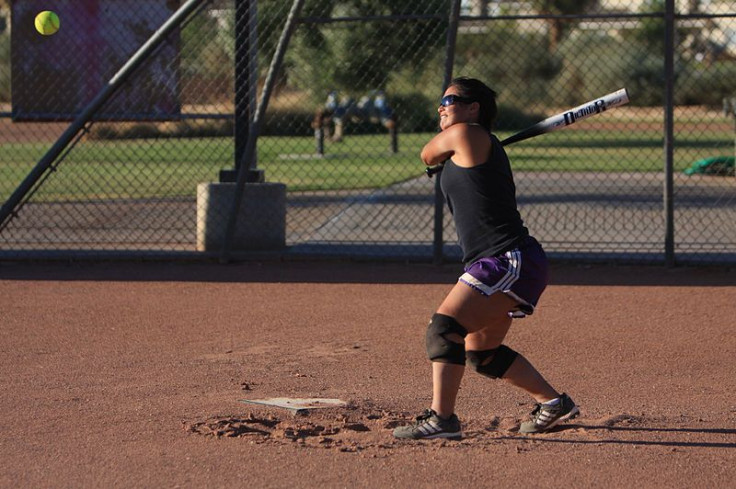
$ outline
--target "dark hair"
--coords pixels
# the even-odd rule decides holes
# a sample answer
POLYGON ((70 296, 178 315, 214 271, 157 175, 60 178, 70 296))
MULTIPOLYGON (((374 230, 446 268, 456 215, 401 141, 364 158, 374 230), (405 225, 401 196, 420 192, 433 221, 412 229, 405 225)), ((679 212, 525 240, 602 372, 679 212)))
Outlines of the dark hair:
POLYGON ((452 80, 447 88, 454 87, 458 90, 458 95, 471 99, 479 103, 480 106, 478 123, 490 132, 496 119, 497 113, 496 92, 494 91, 481 81, 477 79, 465 77, 457 77, 452 80))

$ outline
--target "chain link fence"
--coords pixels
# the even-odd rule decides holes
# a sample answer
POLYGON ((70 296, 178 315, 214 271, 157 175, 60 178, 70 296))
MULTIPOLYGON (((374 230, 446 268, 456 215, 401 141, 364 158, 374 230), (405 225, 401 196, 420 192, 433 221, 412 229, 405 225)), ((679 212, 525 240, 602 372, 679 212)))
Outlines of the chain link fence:
POLYGON ((457 261, 460 255, 452 221, 437 192, 436 180, 425 177, 418 152, 437 130, 437 102, 451 74, 482 78, 499 93, 500 113, 496 131, 501 139, 553 114, 626 86, 632 102, 560 131, 535 137, 507 148, 515 172, 520 210, 527 225, 553 256, 563 259, 704 263, 736 263, 736 177, 733 170, 736 121, 736 2, 666 0, 550 2, 424 0, 414 2, 338 0, 304 0, 289 36, 283 36, 293 4, 282 0, 138 1, 135 8, 125 0, 58 0, 53 7, 61 20, 58 33, 43 36, 34 29, 34 17, 47 3, 34 0, 0 0, 0 226, 0 259, 91 256, 214 257, 228 246, 243 256, 275 251, 289 255, 457 261), (267 88, 269 97, 260 120, 256 108, 267 88), (285 47, 282 64, 271 65, 281 46, 285 47), (241 206, 234 202, 239 182, 243 190, 241 206), (247 143, 259 135, 252 155, 247 143), (154 36, 158 42, 141 51, 154 36))

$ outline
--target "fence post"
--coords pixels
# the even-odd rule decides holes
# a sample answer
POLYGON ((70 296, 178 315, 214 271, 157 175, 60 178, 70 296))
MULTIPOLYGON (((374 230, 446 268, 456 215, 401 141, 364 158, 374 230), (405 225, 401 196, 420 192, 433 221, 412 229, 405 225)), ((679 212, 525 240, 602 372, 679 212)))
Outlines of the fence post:
POLYGON ((257 139, 276 79, 277 73, 283 62, 284 56, 297 22, 304 0, 293 0, 292 4, 266 76, 259 101, 254 112, 252 121, 250 121, 247 143, 239 163, 233 198, 224 233, 224 240, 219 262, 229 263, 231 248, 246 182, 251 171, 256 152, 257 139))
MULTIPOLYGON (((453 72, 455 49, 460 14, 461 0, 452 0, 449 14, 448 25, 448 30, 446 42, 445 65, 444 76, 442 90, 443 94, 453 78, 453 72)), ((444 223, 444 200, 441 192, 440 183, 441 175, 438 174, 435 178, 434 201, 434 227, 433 250, 433 261, 436 265, 442 263, 444 257, 443 250, 444 243, 443 236, 444 231, 443 227, 444 223)))
MULTIPOLYGON (((234 122, 235 160, 233 169, 224 169, 220 171, 220 182, 235 182, 247 143, 250 120, 255 109, 257 77, 257 0, 235 0, 235 59, 234 66, 235 88, 235 118, 234 122)), ((263 179, 263 173, 256 170, 254 165, 247 177, 249 182, 263 179)))
POLYGON ((324 130, 322 126, 314 129, 315 142, 317 155, 324 156, 324 130))
POLYGON ((664 122, 665 129, 664 140, 664 153, 665 157, 664 166, 665 173, 663 195, 665 230, 664 242, 666 266, 671 267, 675 265, 674 246, 674 212, 673 189, 673 115, 674 93, 674 44, 675 22, 675 0, 665 0, 665 43, 664 63, 665 75, 665 99, 664 122))

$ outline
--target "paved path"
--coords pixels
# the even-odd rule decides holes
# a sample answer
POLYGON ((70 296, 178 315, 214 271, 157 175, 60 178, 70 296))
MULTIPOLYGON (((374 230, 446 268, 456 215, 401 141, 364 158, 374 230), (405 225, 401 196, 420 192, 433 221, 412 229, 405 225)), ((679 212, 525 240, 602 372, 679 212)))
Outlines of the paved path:
MULTIPOLYGON (((555 173, 518 173, 516 174, 518 199, 522 214, 531 231, 542 240, 550 251, 567 252, 571 251, 615 253, 626 249, 632 253, 662 253, 664 249, 665 223, 663 198, 664 185, 660 174, 584 173, 569 174, 555 173)), ((300 234, 298 238, 301 243, 349 242, 414 243, 432 243, 434 215, 434 183, 426 178, 419 178, 365 195, 345 199, 308 235, 300 234)), ((690 177, 678 174, 675 179, 675 240, 678 252, 726 252, 736 250, 736 179, 728 177, 690 177)), ((448 243, 455 243, 455 231, 449 214, 445 211, 444 239, 448 243)))

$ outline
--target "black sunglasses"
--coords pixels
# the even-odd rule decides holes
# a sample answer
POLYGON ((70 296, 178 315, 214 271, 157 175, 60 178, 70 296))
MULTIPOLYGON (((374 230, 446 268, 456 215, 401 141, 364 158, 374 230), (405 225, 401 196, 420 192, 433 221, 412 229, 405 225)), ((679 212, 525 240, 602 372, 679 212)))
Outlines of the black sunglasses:
POLYGON ((475 101, 470 98, 464 97, 457 95, 451 94, 445 96, 441 98, 440 102, 440 106, 444 106, 445 107, 453 105, 458 102, 467 103, 471 103, 475 101))

